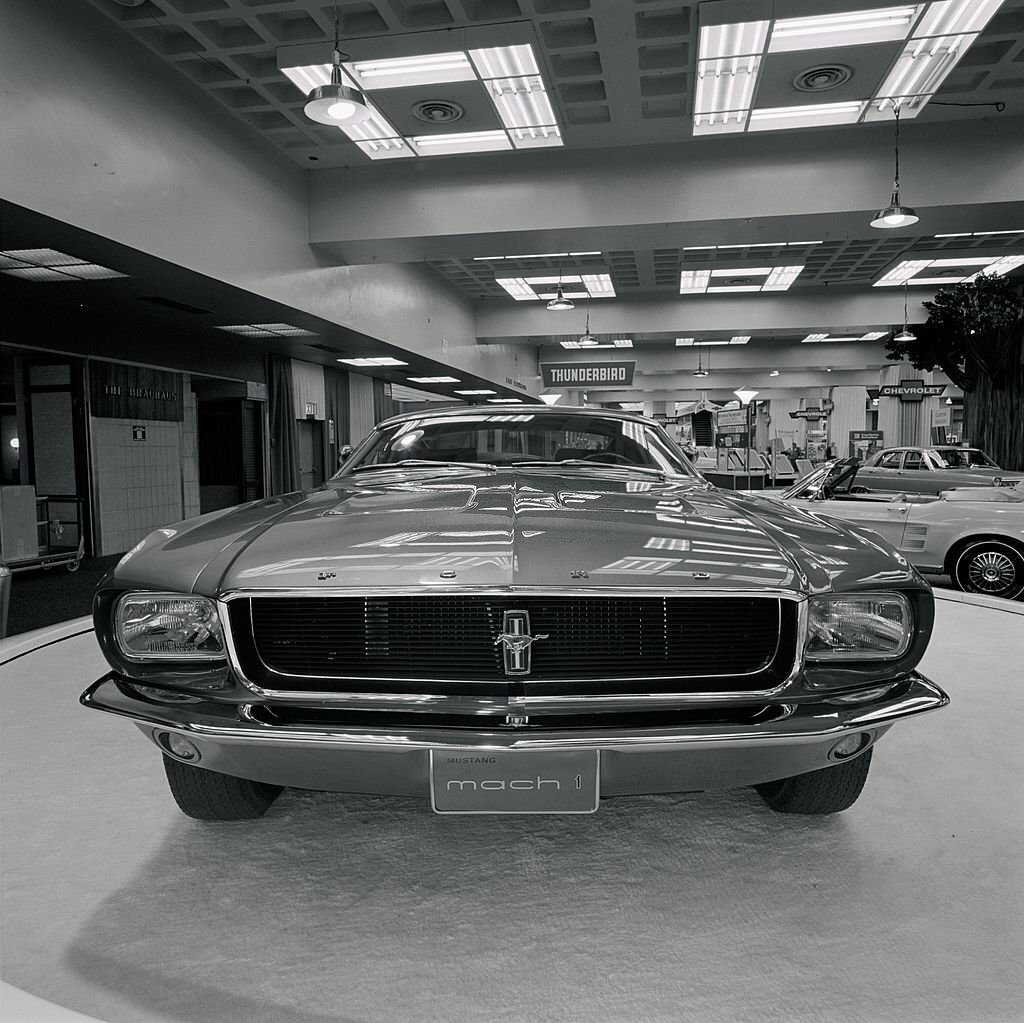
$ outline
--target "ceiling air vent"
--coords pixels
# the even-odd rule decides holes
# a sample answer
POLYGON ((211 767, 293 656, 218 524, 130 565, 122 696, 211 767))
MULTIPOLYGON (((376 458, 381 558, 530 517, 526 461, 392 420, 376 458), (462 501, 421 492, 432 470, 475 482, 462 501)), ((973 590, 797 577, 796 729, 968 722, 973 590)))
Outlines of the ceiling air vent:
POLYGON ((424 100, 413 105, 412 112, 415 117, 422 122, 430 124, 448 124, 460 120, 464 115, 464 109, 457 103, 445 100, 424 100))
POLYGON ((816 93, 829 91, 838 88, 850 81, 853 76, 853 69, 848 66, 840 64, 826 64, 812 67, 801 72, 794 78, 793 85, 798 91, 816 93))

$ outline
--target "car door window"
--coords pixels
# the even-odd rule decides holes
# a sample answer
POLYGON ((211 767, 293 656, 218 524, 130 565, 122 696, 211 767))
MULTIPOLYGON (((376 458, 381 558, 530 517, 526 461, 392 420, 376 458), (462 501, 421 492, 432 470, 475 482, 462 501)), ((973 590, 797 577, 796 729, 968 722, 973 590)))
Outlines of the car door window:
POLYGON ((903 466, 903 470, 928 470, 929 466, 925 462, 921 452, 919 451, 908 451, 905 455, 903 466))
POLYGON ((877 463, 877 468, 888 469, 898 469, 900 466, 900 461, 902 456, 902 452, 896 451, 884 454, 877 463))

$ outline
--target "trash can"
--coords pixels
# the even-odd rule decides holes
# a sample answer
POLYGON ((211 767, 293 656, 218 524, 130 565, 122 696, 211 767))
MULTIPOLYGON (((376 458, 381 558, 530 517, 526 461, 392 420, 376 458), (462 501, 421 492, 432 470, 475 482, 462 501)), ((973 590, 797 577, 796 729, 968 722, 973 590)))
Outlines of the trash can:
POLYGON ((11 582, 12 574, 6 565, 0 562, 0 639, 6 638, 6 633, 11 587, 11 582))

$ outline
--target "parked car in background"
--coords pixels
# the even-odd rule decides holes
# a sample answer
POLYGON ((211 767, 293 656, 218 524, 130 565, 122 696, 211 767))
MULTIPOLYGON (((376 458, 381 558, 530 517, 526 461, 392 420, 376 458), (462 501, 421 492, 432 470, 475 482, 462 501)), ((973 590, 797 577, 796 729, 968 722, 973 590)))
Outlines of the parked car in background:
POLYGON ((921 571, 949 575, 955 586, 963 591, 1013 599, 1024 599, 1024 483, 994 487, 974 487, 944 491, 938 496, 865 490, 860 483, 862 471, 853 459, 823 464, 780 496, 797 506, 873 529, 899 550, 921 571))
POLYGON ((938 495, 942 490, 973 486, 990 487, 996 478, 1008 475, 979 449, 950 446, 931 447, 899 447, 882 449, 866 460, 858 473, 858 485, 877 491, 902 492, 938 495))
POLYGON ((934 612, 932 591, 903 557, 865 531, 783 503, 715 489, 696 473, 657 423, 628 413, 511 404, 415 413, 382 422, 324 487, 248 504, 156 530, 127 554, 96 592, 96 635, 112 669, 82 695, 84 704, 134 721, 161 754, 172 794, 185 814, 212 821, 260 816, 284 787, 423 797, 440 813, 589 813, 607 796, 753 786, 777 812, 836 813, 856 801, 866 778, 875 742, 898 720, 946 705, 946 694, 915 670, 929 640, 934 612))

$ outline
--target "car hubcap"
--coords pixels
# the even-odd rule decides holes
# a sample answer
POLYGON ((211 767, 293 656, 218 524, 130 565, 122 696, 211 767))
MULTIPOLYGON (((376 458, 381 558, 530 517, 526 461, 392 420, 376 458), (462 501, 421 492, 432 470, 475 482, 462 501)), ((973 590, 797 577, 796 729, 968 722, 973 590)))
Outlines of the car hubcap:
POLYGON ((1010 587, 1014 582, 1016 574, 1013 563, 1007 556, 995 551, 988 551, 973 558, 969 565, 968 574, 971 583, 978 590, 994 593, 1002 591, 1010 587))

